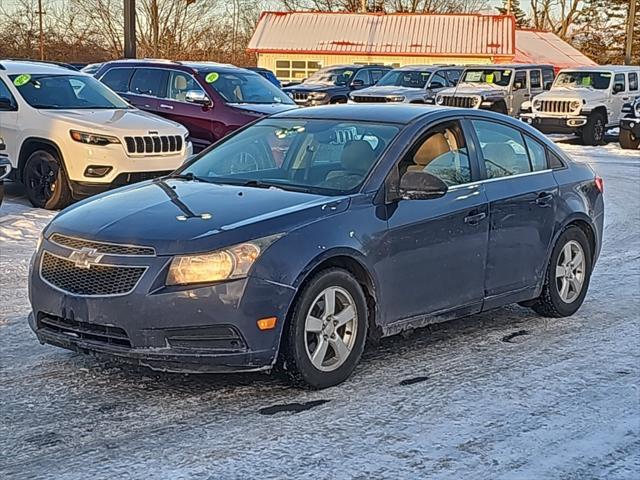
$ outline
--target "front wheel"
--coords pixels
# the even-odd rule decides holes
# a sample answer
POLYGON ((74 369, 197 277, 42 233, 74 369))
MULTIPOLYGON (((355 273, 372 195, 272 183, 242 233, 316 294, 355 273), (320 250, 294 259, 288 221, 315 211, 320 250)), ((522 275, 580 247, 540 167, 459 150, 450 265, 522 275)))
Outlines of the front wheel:
POLYGON ((23 172, 23 182, 26 188, 26 192, 29 199, 33 206, 52 210, 64 208, 71 202, 71 193, 65 173, 60 161, 57 157, 45 150, 38 150, 31 154, 27 160, 23 172))
POLYGON ((326 388, 340 383, 347 379, 355 368, 363 352, 367 333, 367 302, 362 288, 356 279, 348 272, 341 269, 333 268, 319 272, 307 283, 295 305, 291 318, 285 354, 286 369, 295 383, 302 383, 313 388, 326 388))
POLYGON ((543 316, 556 318, 569 316, 575 313, 581 306, 587 293, 592 267, 592 254, 589 242, 585 234, 580 228, 572 226, 565 230, 560 236, 553 250, 546 274, 545 281, 540 297, 531 302, 526 302, 534 311, 543 316))
POLYGON ((584 145, 597 146, 604 143, 605 135, 605 118, 603 114, 599 112, 595 112, 589 117, 581 132, 582 142, 584 145))
POLYGON ((619 136, 619 143, 623 149, 637 149, 640 145, 640 138, 636 138, 630 130, 621 129, 619 136))

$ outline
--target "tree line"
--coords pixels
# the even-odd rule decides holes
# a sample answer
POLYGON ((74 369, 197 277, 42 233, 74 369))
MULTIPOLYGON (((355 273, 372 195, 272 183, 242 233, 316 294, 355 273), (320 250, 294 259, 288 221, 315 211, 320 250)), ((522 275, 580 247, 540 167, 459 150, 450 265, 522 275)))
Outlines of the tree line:
MULTIPOLYGON (((246 47, 262 10, 353 12, 362 11, 363 6, 369 12, 436 13, 471 13, 490 10, 490 0, 359 0, 137 0, 137 52, 139 57, 208 60, 245 65, 255 65, 255 56, 246 52, 246 47)), ((637 0, 530 0, 530 10, 525 11, 518 0, 511 0, 510 6, 519 27, 553 31, 599 63, 623 63, 628 3, 637 0)), ((123 0, 40 0, 42 4, 46 59, 69 62, 90 62, 121 58, 123 54, 123 0)), ((11 6, 0 4, 0 58, 39 58, 39 0, 14 0, 11 6)), ((635 25, 634 62, 640 64, 640 13, 636 13, 635 25)), ((502 13, 507 12, 507 0, 497 10, 502 13)))

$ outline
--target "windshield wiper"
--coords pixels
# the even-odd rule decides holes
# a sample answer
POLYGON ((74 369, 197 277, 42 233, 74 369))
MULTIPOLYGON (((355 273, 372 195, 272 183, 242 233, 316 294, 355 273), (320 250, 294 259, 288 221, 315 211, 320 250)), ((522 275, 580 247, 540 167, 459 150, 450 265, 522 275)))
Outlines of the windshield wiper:
POLYGON ((292 185, 287 183, 271 182, 266 182, 259 180, 254 179, 238 184, 242 186, 268 189, 271 188, 276 188, 282 190, 286 190, 307 193, 311 192, 310 188, 297 185, 292 185))
POLYGON ((188 173, 184 173, 169 175, 168 178, 175 179, 180 179, 188 181, 199 181, 209 183, 211 183, 208 179, 194 175, 192 172, 186 172, 188 173))

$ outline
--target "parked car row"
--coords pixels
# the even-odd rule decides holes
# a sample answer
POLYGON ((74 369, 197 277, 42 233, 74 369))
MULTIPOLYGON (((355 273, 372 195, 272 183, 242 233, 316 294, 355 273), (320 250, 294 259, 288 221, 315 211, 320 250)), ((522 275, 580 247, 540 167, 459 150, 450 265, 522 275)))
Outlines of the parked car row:
MULTIPOLYGON (((639 68, 635 67, 602 67, 562 71, 554 83, 554 71, 551 65, 497 65, 485 66, 415 65, 396 68, 380 65, 348 65, 327 67, 316 72, 300 84, 280 89, 276 78, 267 70, 258 68, 253 71, 231 65, 208 62, 180 62, 160 60, 122 60, 89 65, 81 72, 66 64, 10 60, 0 62, 0 127, 6 143, 5 156, 12 161, 12 178, 24 182, 29 200, 37 207, 59 209, 77 199, 131 182, 164 175, 181 165, 186 159, 245 125, 265 116, 302 106, 348 103, 428 104, 489 110, 516 117, 547 133, 576 132, 588 145, 602 142, 606 129, 620 124, 624 108, 631 109, 626 115, 634 114, 633 105, 624 105, 638 95, 639 68)), ((637 122, 631 120, 621 127, 621 144, 626 148, 637 148, 637 122)))

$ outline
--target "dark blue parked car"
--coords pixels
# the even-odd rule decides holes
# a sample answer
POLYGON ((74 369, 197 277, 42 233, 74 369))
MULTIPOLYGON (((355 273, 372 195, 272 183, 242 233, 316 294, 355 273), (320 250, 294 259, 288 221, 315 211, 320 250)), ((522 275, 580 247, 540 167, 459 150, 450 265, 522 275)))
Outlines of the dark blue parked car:
POLYGON ((486 111, 388 105, 352 105, 292 110, 256 122, 209 148, 172 176, 126 187, 79 203, 60 213, 45 230, 30 276, 31 326, 41 342, 109 358, 118 358, 160 370, 190 372, 269 370, 279 365, 298 380, 320 389, 347 379, 360 359, 366 340, 520 301, 544 316, 561 317, 573 314, 583 302, 603 237, 603 183, 586 164, 575 163, 534 129, 508 117, 486 111))

